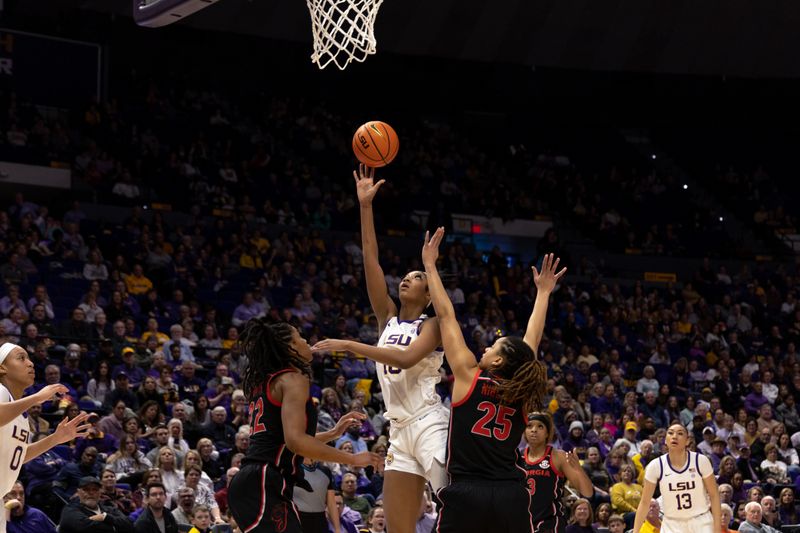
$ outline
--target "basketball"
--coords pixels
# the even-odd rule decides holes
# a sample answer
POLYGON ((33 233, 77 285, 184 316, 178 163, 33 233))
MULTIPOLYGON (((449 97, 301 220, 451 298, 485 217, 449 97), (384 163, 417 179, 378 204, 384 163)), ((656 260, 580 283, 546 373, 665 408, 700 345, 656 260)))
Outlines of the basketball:
POLYGON ((357 129, 352 140, 353 151, 359 161, 369 167, 384 167, 393 161, 399 150, 399 139, 394 129, 389 125, 380 121, 371 121, 364 124, 357 129))

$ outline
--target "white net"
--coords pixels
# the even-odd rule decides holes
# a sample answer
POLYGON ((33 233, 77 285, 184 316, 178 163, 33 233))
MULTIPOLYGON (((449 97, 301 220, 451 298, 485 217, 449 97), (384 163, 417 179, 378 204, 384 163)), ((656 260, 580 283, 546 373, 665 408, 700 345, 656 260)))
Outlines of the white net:
POLYGON ((342 70, 353 61, 363 62, 368 56, 376 53, 376 40, 374 34, 374 23, 383 0, 306 0, 311 15, 314 49, 311 59, 321 70, 332 62, 342 70))

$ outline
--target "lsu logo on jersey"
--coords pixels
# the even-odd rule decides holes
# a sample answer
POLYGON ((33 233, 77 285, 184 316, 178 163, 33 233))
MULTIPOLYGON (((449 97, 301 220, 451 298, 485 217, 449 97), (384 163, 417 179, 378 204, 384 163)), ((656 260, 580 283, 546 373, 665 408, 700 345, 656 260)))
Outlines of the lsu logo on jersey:
POLYGON ((384 346, 409 346, 412 341, 412 337, 408 335, 398 334, 392 334, 388 336, 384 346))
POLYGON ((392 452, 390 452, 392 451, 388 452, 386 456, 385 463, 387 466, 392 464, 394 461, 394 456, 392 452))
POLYGON ((20 427, 14 424, 13 429, 12 438, 24 443, 27 443, 29 440, 29 430, 20 427))

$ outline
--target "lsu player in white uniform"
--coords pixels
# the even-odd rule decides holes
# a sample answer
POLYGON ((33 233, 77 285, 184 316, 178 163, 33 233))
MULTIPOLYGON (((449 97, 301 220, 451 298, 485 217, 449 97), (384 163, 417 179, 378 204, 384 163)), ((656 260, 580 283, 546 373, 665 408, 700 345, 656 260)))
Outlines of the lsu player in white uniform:
POLYGON ((663 518, 660 533, 716 533, 721 531, 721 509, 719 493, 711 462, 707 456, 687 450, 688 440, 688 430, 680 424, 674 424, 668 428, 666 439, 668 453, 649 463, 645 469, 642 497, 637 509, 633 532, 638 533, 644 522, 657 484, 661 492, 663 518))
POLYGON ((435 390, 443 357, 438 319, 425 316, 424 311, 430 302, 425 272, 411 271, 403 277, 399 287, 400 309, 389 296, 383 271, 378 261, 378 249, 372 210, 373 198, 384 181, 374 182, 374 169, 361 165, 358 172, 354 172, 361 215, 362 244, 368 295, 380 327, 380 339, 377 347, 348 341, 327 339, 314 346, 315 351, 351 351, 377 361, 376 368, 387 410, 386 416, 390 423, 390 447, 387 454, 384 487, 384 501, 387 518, 387 529, 395 533, 414 533, 426 482, 430 480, 435 491, 446 483, 445 462, 449 414, 435 390))
MULTIPOLYGON (((69 421, 65 418, 57 427, 53 434, 33 444, 29 444, 30 431, 28 421, 24 414, 31 406, 40 404, 68 391, 64 385, 58 384, 46 386, 35 394, 23 398, 24 390, 34 384, 34 367, 25 350, 19 346, 11 343, 5 343, 0 346, 0 497, 11 491, 23 464, 55 446, 86 435, 91 425, 85 422, 89 414, 84 413, 69 421)), ((6 533, 7 509, 0 509, 0 533, 6 533)))

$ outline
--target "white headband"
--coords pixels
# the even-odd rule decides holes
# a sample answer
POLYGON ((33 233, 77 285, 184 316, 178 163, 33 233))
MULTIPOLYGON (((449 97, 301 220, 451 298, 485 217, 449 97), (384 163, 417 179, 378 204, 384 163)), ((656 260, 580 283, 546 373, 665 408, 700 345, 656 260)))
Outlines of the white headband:
POLYGON ((6 342, 0 346, 0 364, 2 364, 8 355, 16 348, 22 348, 15 344, 6 342))

